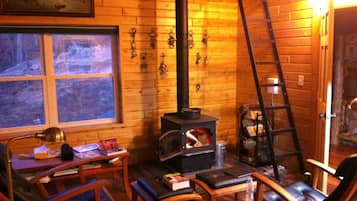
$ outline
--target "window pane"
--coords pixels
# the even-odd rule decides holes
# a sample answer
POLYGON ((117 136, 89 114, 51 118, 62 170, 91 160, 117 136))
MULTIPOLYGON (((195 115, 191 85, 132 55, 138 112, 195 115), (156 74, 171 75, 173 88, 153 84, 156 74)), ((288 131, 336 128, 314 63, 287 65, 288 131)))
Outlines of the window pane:
POLYGON ((39 124, 44 124, 45 121, 42 83, 41 81, 14 81, 10 82, 0 82, 0 128, 5 128, 25 126, 39 124))
POLYGON ((0 77, 20 76, 31 75, 41 75, 42 71, 40 48, 40 34, 18 34, 12 33, 8 34, 0 33, 0 77))
POLYGON ((58 80, 56 81, 59 122, 66 122, 86 120, 100 119, 107 118, 114 118, 115 114, 114 99, 114 95, 113 80, 110 78, 93 78, 91 79, 70 79, 58 80))
POLYGON ((82 74, 105 73, 112 73, 112 35, 77 35, 61 34, 53 35, 53 43, 54 59, 55 71, 56 75, 75 74, 82 74))

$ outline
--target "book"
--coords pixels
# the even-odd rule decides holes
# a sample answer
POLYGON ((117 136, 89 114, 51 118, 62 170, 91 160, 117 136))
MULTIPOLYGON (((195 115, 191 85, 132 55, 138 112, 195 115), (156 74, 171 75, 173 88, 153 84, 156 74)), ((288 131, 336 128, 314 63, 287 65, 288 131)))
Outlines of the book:
POLYGON ((235 167, 212 170, 196 174, 196 178, 201 180, 203 181, 212 188, 216 189, 243 183, 246 183, 254 169, 251 167, 243 165, 238 165, 240 166, 235 167))
POLYGON ((90 163, 82 165, 82 169, 85 170, 97 169, 102 167, 102 164, 98 163, 90 163))
POLYGON ((172 196, 182 194, 186 194, 193 193, 193 189, 190 187, 191 188, 186 188, 175 191, 173 191, 170 189, 158 179, 150 178, 138 178, 137 183, 138 181, 138 185, 139 185, 154 198, 157 200, 159 200, 172 196))
POLYGON ((113 139, 101 140, 100 140, 99 144, 100 150, 103 154, 109 156, 122 153, 127 152, 127 150, 119 145, 116 140, 115 138, 111 138, 113 139))
POLYGON ((71 169, 67 169, 55 172, 53 175, 55 177, 67 175, 76 174, 78 173, 78 168, 69 168, 71 169))
POLYGON ((190 180, 186 177, 184 176, 180 173, 167 173, 169 174, 165 174, 162 178, 163 183, 167 185, 172 191, 174 191, 185 188, 189 188, 190 186, 190 180))

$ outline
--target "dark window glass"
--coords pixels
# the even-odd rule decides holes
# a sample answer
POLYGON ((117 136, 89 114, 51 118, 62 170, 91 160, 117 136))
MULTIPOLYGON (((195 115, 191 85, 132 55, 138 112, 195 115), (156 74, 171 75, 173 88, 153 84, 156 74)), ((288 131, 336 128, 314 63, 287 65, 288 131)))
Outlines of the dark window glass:
POLYGON ((11 81, 9 82, 0 82, 0 128, 5 128, 26 126, 33 125, 44 124, 45 120, 44 106, 42 88, 42 81, 11 81))
POLYGON ((99 119, 108 118, 115 118, 114 95, 113 82, 111 78, 93 78, 91 79, 65 79, 56 81, 58 110, 59 122, 65 122, 78 121, 99 119))

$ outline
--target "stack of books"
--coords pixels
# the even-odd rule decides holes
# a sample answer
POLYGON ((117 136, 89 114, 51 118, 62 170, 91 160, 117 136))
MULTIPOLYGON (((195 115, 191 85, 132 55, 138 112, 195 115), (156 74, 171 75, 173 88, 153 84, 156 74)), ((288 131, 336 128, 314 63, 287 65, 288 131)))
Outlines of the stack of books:
POLYGON ((172 191, 181 190, 179 189, 189 188, 190 186, 190 180, 186 177, 184 176, 180 173, 168 173, 170 174, 165 174, 162 179, 163 183, 167 185, 172 191))
POLYGON ((61 170, 54 173, 53 176, 55 177, 67 175, 76 174, 78 173, 78 168, 71 168, 69 169, 61 170))
POLYGON ((182 194, 186 194, 193 193, 193 189, 191 187, 187 188, 180 189, 175 191, 171 190, 168 186, 161 181, 161 179, 149 178, 139 178, 137 181, 140 186, 154 198, 157 200, 159 200, 172 196, 182 194))

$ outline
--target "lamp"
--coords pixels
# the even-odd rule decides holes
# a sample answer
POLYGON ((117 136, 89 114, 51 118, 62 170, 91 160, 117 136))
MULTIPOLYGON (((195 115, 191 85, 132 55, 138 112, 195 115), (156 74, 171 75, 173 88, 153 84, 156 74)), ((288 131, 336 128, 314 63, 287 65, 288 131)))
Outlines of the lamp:
POLYGON ((10 199, 10 201, 14 201, 13 187, 12 172, 12 163, 10 151, 10 146, 12 142, 23 139, 30 138, 35 138, 39 139, 43 141, 52 142, 63 142, 65 141, 65 137, 64 132, 59 128, 55 127, 51 127, 46 129, 41 133, 29 134, 27 135, 19 136, 12 138, 7 142, 6 147, 7 166, 7 170, 8 190, 8 196, 10 199))

